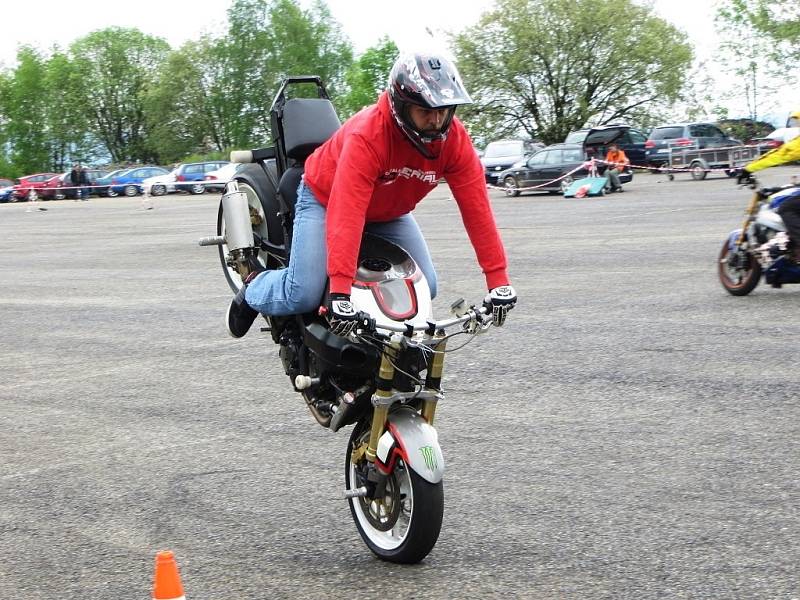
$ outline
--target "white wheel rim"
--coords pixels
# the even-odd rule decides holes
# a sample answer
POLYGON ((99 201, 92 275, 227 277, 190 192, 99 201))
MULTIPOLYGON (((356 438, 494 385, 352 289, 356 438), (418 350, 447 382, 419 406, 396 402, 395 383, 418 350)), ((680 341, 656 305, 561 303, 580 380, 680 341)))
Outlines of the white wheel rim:
MULTIPOLYGON (((414 499, 409 470, 402 460, 398 460, 393 475, 387 483, 387 491, 391 482, 399 483, 400 487, 401 505, 400 512, 393 527, 386 531, 377 530, 373 525, 364 510, 362 499, 354 498, 350 500, 361 529, 374 545, 384 550, 393 550, 399 547, 405 540, 410 530, 410 525, 413 518, 414 499)), ((373 514, 373 519, 377 515, 381 515, 387 513, 383 503, 374 500, 369 503, 369 509, 373 514)), ((349 469, 349 481, 353 484, 357 479, 355 467, 351 462, 349 469)))

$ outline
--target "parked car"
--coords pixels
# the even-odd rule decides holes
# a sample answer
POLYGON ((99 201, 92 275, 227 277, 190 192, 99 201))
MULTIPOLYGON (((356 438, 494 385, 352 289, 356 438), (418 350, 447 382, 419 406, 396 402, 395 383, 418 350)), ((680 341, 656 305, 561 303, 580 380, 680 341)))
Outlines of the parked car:
POLYGON ((92 193, 101 196, 107 196, 114 197, 118 195, 118 192, 111 192, 110 185, 114 178, 130 170, 128 167, 124 169, 118 169, 111 172, 104 176, 97 179, 92 189, 92 193))
POLYGON ((498 174, 517 163, 522 163, 537 150, 542 146, 531 141, 515 139, 491 141, 486 147, 481 160, 485 170, 485 179, 487 184, 498 185, 498 174))
POLYGON ((231 180, 239 167, 239 163, 227 163, 222 167, 213 171, 207 172, 204 177, 204 184, 207 191, 215 191, 220 192, 224 190, 225 184, 231 180))
MULTIPOLYGON (((70 176, 71 171, 66 172, 53 177, 47 180, 38 192, 40 198, 47 200, 70 198, 72 199, 77 198, 77 190, 73 185, 70 176)), ((97 169, 86 169, 89 186, 94 186, 98 179, 108 174, 108 171, 97 169)), ((92 193, 90 188, 90 195, 92 193)))
POLYGON ((142 182, 143 191, 149 188, 151 196, 160 196, 169 193, 174 193, 178 190, 175 185, 176 177, 176 173, 174 169, 166 174, 146 178, 142 182))
POLYGON ((31 190, 35 190, 37 194, 47 180, 57 175, 56 173, 37 173, 19 178, 13 188, 13 195, 16 200, 28 199, 31 190))
POLYGON ((625 124, 612 124, 572 131, 566 138, 564 143, 571 144, 582 144, 586 147, 593 150, 596 157, 601 159, 605 157, 608 145, 615 142, 625 153, 632 165, 643 166, 647 165, 645 144, 647 140, 647 135, 641 131, 625 124))
MULTIPOLYGON (((524 187, 542 186, 533 191, 547 191, 551 193, 563 192, 577 179, 587 176, 589 172, 585 164, 595 153, 581 144, 556 144, 546 147, 533 155, 524 163, 506 170, 499 174, 499 180, 508 196, 518 196, 524 187), (575 168, 580 168, 575 173, 571 173, 575 168)), ((624 184, 632 181, 633 175, 630 168, 626 168, 620 175, 620 182, 624 184)))
POLYGON ((727 136, 717 125, 710 123, 686 123, 682 124, 672 124, 655 127, 650 134, 645 144, 648 167, 661 167, 669 161, 670 151, 674 148, 694 148, 699 149, 742 145, 741 141, 727 136))
POLYGON ((0 178, 0 202, 7 202, 11 199, 13 192, 14 181, 9 179, 0 178))
POLYGON ((228 161, 207 161, 205 162, 189 163, 178 165, 175 170, 176 184, 176 188, 180 191, 187 191, 193 194, 201 194, 205 192, 206 188, 203 182, 206 174, 216 170, 228 164, 228 161))
POLYGON ((746 141, 746 145, 757 145, 764 152, 777 148, 789 141, 800 135, 800 127, 782 127, 775 130, 763 137, 757 138, 752 138, 746 141))
POLYGON ((153 166, 144 166, 129 169, 112 177, 108 191, 108 196, 123 194, 127 196, 135 196, 142 193, 142 183, 146 178, 169 174, 168 170, 161 167, 153 166))

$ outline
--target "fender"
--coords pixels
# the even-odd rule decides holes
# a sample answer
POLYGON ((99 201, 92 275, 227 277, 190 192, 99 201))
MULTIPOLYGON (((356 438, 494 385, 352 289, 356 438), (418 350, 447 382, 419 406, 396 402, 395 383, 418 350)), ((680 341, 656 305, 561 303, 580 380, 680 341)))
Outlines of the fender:
POLYGON ((761 208, 756 216, 755 223, 764 227, 778 231, 786 231, 785 225, 780 215, 773 209, 771 204, 769 208, 765 207, 761 208))
POLYGON ((438 431, 410 407, 404 407, 389 414, 386 430, 379 440, 375 465, 386 474, 393 472, 398 457, 402 458, 405 463, 421 477, 434 485, 442 480, 445 466, 444 459, 438 440, 438 431))
POLYGON ((729 233, 728 240, 728 249, 730 253, 736 250, 736 243, 743 229, 739 228, 734 230, 729 233))

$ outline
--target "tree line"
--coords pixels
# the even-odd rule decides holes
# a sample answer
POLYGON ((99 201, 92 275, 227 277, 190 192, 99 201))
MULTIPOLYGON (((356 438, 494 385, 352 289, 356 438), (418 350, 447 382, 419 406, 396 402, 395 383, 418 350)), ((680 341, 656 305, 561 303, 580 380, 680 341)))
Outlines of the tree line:
MULTIPOLYGON (((0 174, 13 177, 39 171, 61 171, 76 159, 88 163, 168 163, 203 158, 224 158, 230 149, 257 147, 270 144, 268 108, 283 76, 305 74, 319 75, 326 85, 342 120, 374 101, 385 86, 387 74, 399 50, 387 37, 358 56, 323 0, 305 9, 295 0, 234 0, 227 13, 227 31, 201 37, 173 50, 166 41, 134 29, 114 27, 86 34, 68 46, 45 54, 33 47, 19 48, 16 67, 0 73, 0 174)), ((561 141, 568 131, 584 126, 624 120, 645 128, 674 110, 677 104, 691 99, 693 51, 684 33, 631 0, 497 0, 475 25, 451 36, 450 46, 475 104, 460 112, 478 144, 507 135, 528 135, 549 143, 561 141)), ((756 12, 747 23, 791 39, 794 29, 776 26, 771 7, 790 0, 726 0, 727 23, 736 24, 746 9, 756 12)))

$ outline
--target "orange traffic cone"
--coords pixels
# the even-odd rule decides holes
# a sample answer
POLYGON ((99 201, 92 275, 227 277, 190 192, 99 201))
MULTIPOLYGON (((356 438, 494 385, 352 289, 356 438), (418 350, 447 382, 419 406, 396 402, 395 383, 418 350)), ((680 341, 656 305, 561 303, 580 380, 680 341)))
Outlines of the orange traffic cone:
POLYGON ((162 551, 157 553, 155 565, 155 571, 153 591, 152 596, 153 600, 185 600, 183 589, 180 578, 176 561, 171 551, 162 551))

